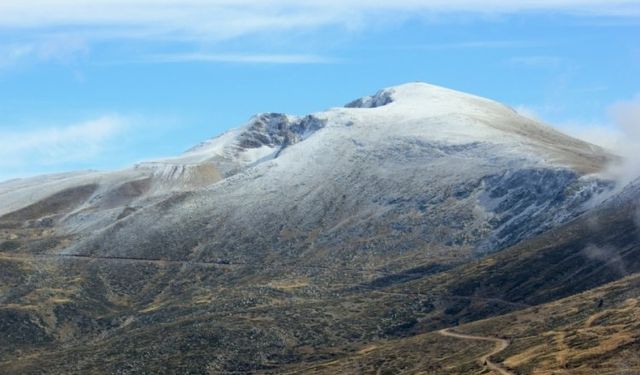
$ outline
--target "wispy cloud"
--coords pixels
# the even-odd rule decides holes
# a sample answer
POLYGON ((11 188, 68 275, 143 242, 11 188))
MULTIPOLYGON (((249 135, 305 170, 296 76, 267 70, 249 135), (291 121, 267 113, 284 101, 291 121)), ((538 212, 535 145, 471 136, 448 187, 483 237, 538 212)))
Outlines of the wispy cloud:
POLYGON ((623 138, 623 132, 614 124, 605 124, 593 122, 570 121, 566 121, 555 125, 558 129, 572 136, 607 149, 614 153, 620 153, 620 148, 623 138))
POLYGON ((75 124, 53 127, 38 128, 26 130, 0 131, 0 179, 8 178, 15 175, 28 174, 62 166, 68 163, 79 162, 90 162, 105 151, 109 143, 125 132, 128 126, 128 121, 118 116, 105 116, 75 124), (27 166, 29 170, 23 170, 27 166))
POLYGON ((0 3, 0 28, 39 29, 57 27, 68 27, 91 31, 95 33, 110 33, 140 37, 184 37, 210 40, 223 39, 267 31, 306 30, 317 27, 339 25, 349 28, 366 26, 366 19, 380 14, 392 12, 402 15, 464 13, 491 14, 506 14, 549 11, 582 16, 640 17, 640 4, 633 0, 497 0, 489 1, 467 0, 398 0, 390 2, 359 0, 272 0, 268 2, 253 0, 98 0, 87 1, 67 0, 42 0, 37 5, 30 1, 18 0, 5 0, 0 3))
POLYGON ((509 65, 526 67, 533 68, 557 68, 561 66, 565 61, 563 58, 555 56, 517 56, 506 60, 509 65))
POLYGON ((620 179, 624 182, 630 181, 636 178, 640 177, 640 152, 638 152, 640 143, 640 94, 631 100, 614 103, 609 109, 609 113, 613 121, 620 136, 616 146, 616 151, 625 158, 625 163, 615 167, 612 172, 620 179))
POLYGON ((603 85, 601 86, 581 87, 575 88, 571 90, 572 92, 577 93, 596 93, 603 92, 609 90, 609 87, 603 85))
MULTIPOLYGON (((608 121, 603 123, 578 121, 567 121, 555 124, 558 129, 572 136, 607 149, 623 158, 623 162, 612 166, 607 172, 623 185, 635 179, 640 177, 640 154, 638 150, 640 143, 640 93, 631 99, 619 101, 608 106, 608 121)), ((522 115, 536 120, 540 120, 539 112, 529 106, 519 106, 515 109, 522 115)))
MULTIPOLYGON (((9 38, 0 49, 0 67, 13 65, 27 61, 59 61, 58 56, 73 56, 88 50, 95 43, 119 40, 168 41, 208 47, 228 41, 244 38, 283 40, 291 36, 319 30, 336 29, 350 32, 362 30, 376 24, 382 14, 396 22, 418 17, 432 19, 460 14, 486 16, 516 14, 526 12, 551 12, 593 18, 640 19, 640 3, 634 0, 494 0, 490 1, 468 0, 403 0, 389 1, 351 0, 273 0, 267 1, 251 0, 42 0, 37 2, 20 0, 2 0, 0 4, 0 32, 9 38), (42 40, 42 35, 55 36, 54 40, 42 40), (11 40, 11 35, 20 35, 20 40, 11 40)), ((309 53, 301 43, 292 43, 285 53, 271 53, 266 45, 258 50, 246 49, 239 54, 221 53, 190 54, 156 59, 161 62, 193 61, 288 64, 301 63, 325 63, 332 59, 317 53, 309 53)), ((438 44, 422 46, 431 49, 490 48, 512 48, 531 47, 530 42, 497 40, 438 44)), ((551 62, 537 61, 543 65, 551 62)))
POLYGON ((142 59, 143 62, 164 63, 199 62, 218 62, 241 63, 289 64, 328 64, 340 62, 339 60, 327 57, 317 55, 295 54, 227 54, 205 53, 180 53, 176 54, 165 54, 148 56, 142 59))
POLYGON ((542 120, 537 110, 532 107, 525 105, 519 105, 514 107, 515 111, 522 116, 538 121, 542 121, 542 120))
POLYGON ((54 37, 48 37, 26 42, 17 42, 0 45, 0 69, 10 67, 30 61, 57 62, 67 62, 71 61, 77 57, 88 54, 89 50, 89 46, 84 39, 68 35, 61 35, 54 37))
POLYGON ((407 49, 440 50, 463 49, 508 49, 529 48, 545 46, 547 44, 542 42, 523 40, 478 40, 474 41, 453 42, 445 43, 436 43, 422 44, 399 46, 400 48, 407 49))

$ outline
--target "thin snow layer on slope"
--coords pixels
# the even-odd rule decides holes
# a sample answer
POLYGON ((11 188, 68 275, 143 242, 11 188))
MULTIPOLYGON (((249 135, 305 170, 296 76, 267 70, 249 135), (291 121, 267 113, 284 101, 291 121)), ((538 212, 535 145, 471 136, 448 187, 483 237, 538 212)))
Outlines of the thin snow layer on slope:
MULTIPOLYGON (((112 224, 125 214, 132 212, 141 207, 153 203, 153 194, 149 194, 154 188, 154 180, 147 174, 131 169, 115 172, 88 172, 45 176, 13 181, 7 184, 0 185, 0 221, 6 224, 33 227, 54 227, 62 233, 73 232, 89 232, 112 224)), ((161 199, 161 194, 155 194, 155 199, 161 199)))
POLYGON ((511 147, 516 152, 522 154, 537 154, 553 165, 564 165, 583 172, 596 172, 606 160, 607 154, 601 148, 570 137, 550 127, 522 116, 510 108, 491 100, 423 83, 410 83, 381 91, 373 97, 368 97, 362 100, 366 109, 374 106, 374 110, 362 110, 364 123, 370 124, 378 122, 374 117, 379 117, 385 127, 391 120, 394 126, 386 130, 391 131, 401 130, 406 133, 427 136, 433 141, 456 143, 473 141, 494 143, 511 147), (385 103, 379 107, 370 103, 385 103))
POLYGON ((112 224, 121 218, 140 208, 158 201, 167 195, 182 191, 200 188, 220 179, 214 167, 204 164, 185 167, 181 170, 175 171, 175 175, 162 175, 148 169, 135 168, 112 172, 98 172, 94 171, 42 176, 15 180, 0 184, 0 220, 24 220, 27 226, 47 227, 56 226, 59 231, 67 233, 89 232, 112 224))
MULTIPOLYGON (((640 208, 640 177, 623 186, 618 186, 614 194, 607 196, 601 203, 602 206, 609 207, 620 207, 632 205, 640 208)), ((638 226, 640 227, 640 209, 639 209, 636 216, 637 217, 636 221, 638 226)))
POLYGON ((35 203, 59 192, 79 186, 99 184, 101 180, 114 178, 114 173, 102 173, 89 171, 87 172, 67 173, 61 174, 37 176, 32 178, 18 179, 5 182, 0 185, 0 216, 16 210, 20 209, 29 204, 35 203))
POLYGON ((276 113, 265 113, 254 116, 245 126, 226 132, 220 136, 198 145, 181 156, 145 163, 140 163, 137 168, 154 170, 154 174, 180 177, 181 173, 176 171, 188 170, 190 166, 208 163, 215 165, 222 176, 227 177, 237 173, 247 168, 276 157, 284 149, 289 146, 302 141, 324 126, 322 122, 312 116, 300 117, 276 113))
POLYGON ((69 189, 79 186, 96 185, 96 192, 88 201, 78 202, 78 209, 65 216, 66 229, 73 232, 83 229, 87 230, 102 226, 109 220, 122 216, 123 211, 129 213, 141 205, 139 201, 148 203, 169 194, 200 189, 262 162, 276 157, 286 147, 302 141, 324 126, 323 122, 311 116, 297 117, 274 113, 256 115, 248 124, 202 144, 177 157, 139 163, 131 169, 111 173, 99 172, 68 174, 45 176, 7 182, 0 185, 0 216, 26 207, 36 202, 65 193, 69 189), (120 194, 135 185, 134 192, 145 186, 136 196, 130 196, 128 200, 120 199, 118 207, 110 207, 111 212, 106 212, 104 200, 112 203, 114 194, 120 194))
MULTIPOLYGON (((599 149, 519 116, 509 108, 492 101, 424 84, 411 84, 385 90, 379 94, 392 99, 363 99, 361 107, 336 108, 309 116, 315 127, 297 142, 261 141, 254 145, 278 145, 278 153, 204 189, 170 197, 160 204, 147 207, 66 251, 109 255, 244 262, 297 260, 314 264, 376 266, 382 260, 422 248, 425 256, 438 249, 474 248, 483 252, 503 248, 571 219, 585 210, 584 203, 608 188, 609 184, 585 173, 595 171, 603 166, 608 156, 599 149)), ((241 145, 235 137, 233 147, 241 145)))

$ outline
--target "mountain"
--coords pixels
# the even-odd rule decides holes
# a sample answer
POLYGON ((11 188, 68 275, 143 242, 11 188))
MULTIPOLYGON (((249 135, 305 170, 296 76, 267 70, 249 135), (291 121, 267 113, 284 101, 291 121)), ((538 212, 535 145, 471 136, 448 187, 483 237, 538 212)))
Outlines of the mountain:
MULTIPOLYGON (((88 173, 71 176, 57 176, 33 183, 19 182, 0 187, 0 214, 31 207, 35 215, 23 217, 32 220, 56 220, 69 234, 91 234, 97 242, 116 241, 117 246, 102 246, 103 255, 113 255, 114 247, 129 255, 179 259, 240 258, 243 248, 226 255, 230 240, 237 244, 236 231, 253 238, 266 236, 265 251, 290 246, 292 235, 300 242, 311 243, 310 234, 320 229, 319 237, 313 239, 314 246, 336 249, 356 238, 379 238, 383 231, 386 244, 372 242, 363 254, 360 244, 340 252, 355 257, 385 252, 387 247, 462 246, 484 251, 498 250, 577 215, 591 196, 605 191, 608 183, 588 175, 602 168, 610 157, 602 150, 520 116, 502 104, 426 84, 409 84, 381 91, 374 96, 360 99, 347 106, 303 117, 274 114, 256 115, 247 125, 204 143, 178 157, 138 164, 129 170, 112 173, 88 173), (145 246, 135 243, 141 232, 153 230, 184 240, 183 231, 191 230, 206 237, 218 249, 192 249, 193 242, 163 251, 146 254, 145 246), (78 199, 57 205, 57 194, 78 199), (48 211, 34 205, 55 205, 58 210, 48 211), (224 219, 224 231, 211 223, 224 219), (539 185, 535 190, 521 188, 532 184, 539 185), (127 225, 114 223, 126 216, 127 225), (169 205, 170 199, 181 199, 181 203, 169 205), (95 235, 98 228, 105 236, 95 235)), ((96 252, 95 245, 83 243, 76 251, 96 252)), ((298 257, 304 256, 299 249, 290 249, 298 257)))
MULTIPOLYGON (((0 184, 0 371, 7 373, 193 373, 303 371, 329 361, 349 358, 385 340, 396 340, 397 348, 423 338, 465 346, 461 340, 436 334, 439 329, 507 314, 516 314, 591 290, 638 272, 637 200, 640 194, 633 184, 621 191, 601 173, 616 157, 596 146, 574 139, 490 100, 422 83, 412 83, 389 88, 339 107, 304 116, 269 113, 256 115, 245 125, 207 141, 178 156, 145 162, 117 172, 81 172, 10 181, 0 184)), ((475 351, 461 351, 458 370, 473 372, 475 351)))

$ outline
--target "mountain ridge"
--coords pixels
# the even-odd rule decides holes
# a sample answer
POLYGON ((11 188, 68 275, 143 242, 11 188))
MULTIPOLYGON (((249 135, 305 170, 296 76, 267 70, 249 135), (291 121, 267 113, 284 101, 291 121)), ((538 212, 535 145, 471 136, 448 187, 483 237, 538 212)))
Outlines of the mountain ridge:
MULTIPOLYGON (((493 101, 426 84, 414 83, 386 89, 343 106, 303 116, 267 113, 254 116, 248 123, 174 157, 149 161, 121 171, 66 174, 0 183, 0 372, 13 373, 226 373, 276 373, 291 369, 315 368, 337 359, 367 359, 371 344, 410 353, 415 369, 455 373, 474 373, 483 369, 473 362, 491 349, 464 349, 465 341, 435 335, 436 330, 495 317, 484 329, 496 328, 505 313, 516 315, 533 304, 554 312, 553 301, 609 283, 638 271, 636 233, 637 183, 621 189, 600 173, 613 157, 604 150, 562 134, 493 101), (419 358, 405 346, 418 343, 424 351, 419 358), (445 359, 448 348, 455 348, 461 360, 445 359), (424 357, 439 358, 432 367, 424 357)), ((509 346, 510 365, 520 346, 509 346)))

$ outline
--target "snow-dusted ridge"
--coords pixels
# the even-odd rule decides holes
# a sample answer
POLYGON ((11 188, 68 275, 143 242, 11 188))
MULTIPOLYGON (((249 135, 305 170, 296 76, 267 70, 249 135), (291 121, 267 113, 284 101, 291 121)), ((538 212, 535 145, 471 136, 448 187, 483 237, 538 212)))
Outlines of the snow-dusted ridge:
POLYGON ((374 95, 370 96, 366 96, 355 100, 346 104, 345 107, 348 108, 375 108, 383 106, 393 102, 394 89, 386 89, 380 91, 374 95))
POLYGON ((255 116, 244 126, 224 133, 189 150, 185 153, 177 157, 136 164, 137 169, 151 169, 156 176, 166 176, 173 179, 196 166, 204 164, 215 165, 222 176, 228 177, 244 169, 275 158, 287 147, 303 141, 324 126, 324 122, 310 115, 301 117, 277 113, 263 113, 255 116))
MULTIPOLYGON (((76 186, 97 185, 96 190, 89 199, 79 202, 57 217, 65 231, 78 233, 100 228, 118 241, 122 250, 140 248, 134 238, 150 230, 173 233, 189 220, 215 222, 224 217, 224 225, 242 233, 278 233, 286 226, 302 233, 323 228, 325 234, 317 238, 315 243, 330 247, 345 247, 351 237, 378 237, 380 232, 393 228, 389 238, 402 238, 398 248, 428 244, 474 246, 485 251, 503 247, 570 219, 584 210, 584 203, 607 188, 607 183, 593 175, 606 165, 609 155, 599 148, 565 135, 545 125, 519 115, 510 108, 494 101, 423 83, 410 83, 389 88, 339 107, 305 116, 265 113, 254 116, 248 123, 201 144, 178 156, 140 163, 127 170, 109 173, 89 173, 0 184, 0 216, 76 186), (185 193, 191 198, 175 206, 170 213, 159 213, 154 205, 185 193), (128 223, 118 234, 110 232, 111 224, 124 220, 128 223)), ((202 229, 210 236, 226 243, 223 234, 202 229)), ((285 246, 278 237, 264 246, 285 246)))

